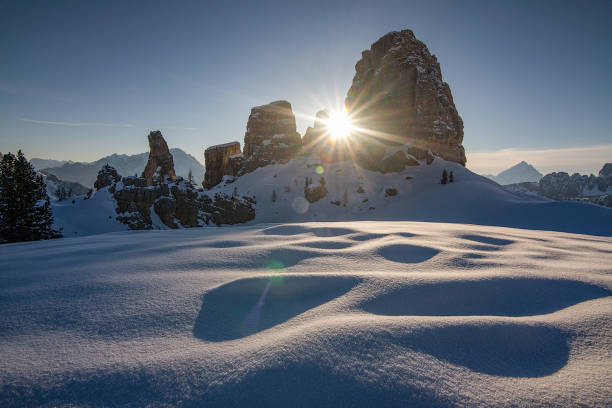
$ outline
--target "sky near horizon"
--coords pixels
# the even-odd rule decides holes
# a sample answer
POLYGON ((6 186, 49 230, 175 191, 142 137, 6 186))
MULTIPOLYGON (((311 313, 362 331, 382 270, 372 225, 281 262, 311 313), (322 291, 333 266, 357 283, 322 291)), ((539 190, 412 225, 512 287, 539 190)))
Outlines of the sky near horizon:
POLYGON ((544 173, 554 171, 596 173, 605 161, 612 161, 611 79, 609 73, 612 62, 612 1, 405 1, 271 2, 55 1, 0 1, 0 152, 23 150, 26 156, 88 162, 113 153, 137 154, 148 150, 147 132, 160 128, 170 147, 179 147, 202 161, 205 147, 235 140, 242 142, 250 108, 284 98, 292 103, 301 135, 312 122, 311 118, 319 109, 341 107, 362 51, 387 32, 409 28, 438 56, 444 80, 449 83, 458 110, 464 121, 468 167, 479 173, 496 173, 524 159, 544 173))

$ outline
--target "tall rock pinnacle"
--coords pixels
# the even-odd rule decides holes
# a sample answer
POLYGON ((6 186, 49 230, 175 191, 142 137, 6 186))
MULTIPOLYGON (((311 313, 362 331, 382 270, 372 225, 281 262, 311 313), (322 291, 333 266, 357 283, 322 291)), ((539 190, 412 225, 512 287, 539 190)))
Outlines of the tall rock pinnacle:
POLYGON ((449 85, 443 81, 439 64, 435 56, 430 53, 425 44, 415 38, 411 29, 387 34, 374 43, 369 50, 363 51, 362 57, 355 66, 356 70, 352 85, 346 97, 345 104, 356 126, 362 129, 365 137, 369 136, 388 144, 408 144, 419 149, 428 150, 444 159, 465 165, 466 159, 462 144, 463 136, 463 122, 455 107, 449 85))
POLYGON ((159 130, 155 131, 151 131, 148 137, 150 151, 148 161, 142 175, 142 177, 146 179, 147 185, 154 185, 168 178, 176 178, 174 167, 173 157, 169 151, 167 144, 159 130))

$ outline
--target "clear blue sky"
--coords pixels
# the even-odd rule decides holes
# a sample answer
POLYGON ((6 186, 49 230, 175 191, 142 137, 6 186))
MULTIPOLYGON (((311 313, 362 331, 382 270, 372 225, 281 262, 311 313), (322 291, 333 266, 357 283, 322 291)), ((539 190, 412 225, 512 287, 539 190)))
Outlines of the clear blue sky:
MULTIPOLYGON (((204 147, 233 140, 242 141, 250 107, 280 99, 290 100, 296 112, 309 116, 327 105, 340 105, 352 79, 361 52, 386 32, 409 28, 438 56, 444 78, 450 85, 458 109, 465 122, 465 147, 476 171, 502 170, 501 161, 483 166, 483 153, 503 156, 508 148, 516 156, 551 158, 557 150, 571 158, 574 148, 587 146, 597 153, 612 152, 612 79, 612 1, 418 1, 277 2, 61 1, 0 1, 0 152, 22 148, 27 156, 88 161, 112 153, 139 153, 147 150, 147 131, 160 128, 171 147, 180 147, 203 161, 204 147)), ((586 164, 578 152, 577 162, 561 165, 592 171, 601 164, 586 164)), ((311 121, 298 116, 298 132, 303 133, 311 121)))

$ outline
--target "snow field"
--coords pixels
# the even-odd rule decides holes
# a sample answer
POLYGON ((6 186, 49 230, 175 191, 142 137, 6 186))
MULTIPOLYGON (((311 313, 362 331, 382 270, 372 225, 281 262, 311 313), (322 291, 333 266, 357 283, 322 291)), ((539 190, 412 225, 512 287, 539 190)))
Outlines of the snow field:
POLYGON ((5 406, 41 405, 264 406, 408 406, 608 405, 612 401, 610 353, 612 349, 612 239, 604 237, 457 224, 376 221, 372 222, 314 223, 155 231, 129 231, 50 241, 0 246, 1 307, 0 342, 0 402, 5 406))

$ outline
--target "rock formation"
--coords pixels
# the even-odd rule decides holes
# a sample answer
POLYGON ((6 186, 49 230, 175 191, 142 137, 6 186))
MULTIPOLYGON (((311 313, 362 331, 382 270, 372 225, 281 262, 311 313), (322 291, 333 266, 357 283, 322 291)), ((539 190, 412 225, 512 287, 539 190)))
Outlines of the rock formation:
POLYGON ((121 180, 121 177, 113 167, 107 164, 98 171, 98 175, 96 180, 94 183, 94 188, 98 190, 111 185, 121 180))
POLYGON ((117 203, 117 219, 127 225, 132 229, 153 229, 151 209, 168 228, 191 227, 198 227, 212 222, 214 225, 244 223, 255 218, 254 200, 246 196, 229 196, 225 194, 217 194, 212 198, 208 195, 195 189, 185 180, 178 179, 167 183, 160 183, 153 186, 142 187, 139 181, 145 179, 136 179, 135 183, 129 178, 123 178, 123 187, 113 189, 113 195, 117 203))
POLYGON ((247 124, 247 129, 244 139, 244 153, 243 172, 249 172, 266 165, 274 163, 285 163, 297 154, 301 147, 301 138, 296 129, 295 119, 290 103, 286 101, 276 101, 269 104, 252 108, 247 124))
MULTIPOLYGON (((363 51, 362 58, 356 63, 356 73, 345 101, 350 116, 357 127, 364 130, 360 136, 362 140, 375 139, 386 144, 407 144, 426 153, 428 151, 447 160, 465 164, 466 160, 463 145, 463 123, 455 107, 449 86, 443 82, 439 64, 435 56, 430 53, 424 43, 417 40, 410 29, 387 34, 374 43, 369 50, 363 51)), ((362 154, 367 155, 369 147, 359 149, 362 154)), ((370 164, 375 164, 378 159, 374 158, 370 164)), ((369 164, 366 158, 365 165, 369 164)))
POLYGON ((349 145, 350 141, 345 139, 334 139, 332 136, 328 126, 328 122, 330 115, 327 109, 317 112, 315 120, 314 127, 308 127, 302 140, 302 149, 304 153, 309 154, 314 153, 318 155, 322 162, 333 162, 346 160, 351 158, 349 145))
POLYGON ((144 170, 142 176, 146 181, 149 186, 162 182, 165 180, 176 178, 174 167, 173 157, 169 151, 167 144, 159 130, 153 131, 148 135, 150 150, 148 161, 144 170))
POLYGON ((218 184, 225 175, 237 175, 241 167, 243 156, 240 150, 240 142, 231 142, 224 144, 208 147, 204 152, 205 160, 205 173, 203 185, 204 188, 210 188, 218 184))
POLYGON ((302 140, 303 149, 306 151, 311 151, 322 144, 328 135, 328 131, 327 127, 326 122, 329 118, 329 113, 327 109, 323 109, 317 113, 315 118, 314 127, 308 127, 306 131, 302 140))
MULTIPOLYGON (((172 157, 160 132, 156 131, 149 134, 149 142, 151 150, 148 162, 142 177, 131 176, 122 178, 113 167, 106 165, 99 171, 96 188, 107 187, 117 204, 116 211, 118 221, 127 225, 131 229, 151 229, 155 227, 153 220, 157 218, 168 228, 197 227, 212 223, 217 225, 242 223, 252 220, 255 216, 255 199, 248 196, 242 196, 236 193, 230 196, 219 192, 213 196, 204 191, 198 191, 190 181, 175 176, 172 157)), ((219 163, 226 163, 221 169, 232 166, 232 155, 221 156, 219 163)), ((229 151, 233 149, 239 153, 240 149, 239 143, 235 142, 221 148, 229 151)))

